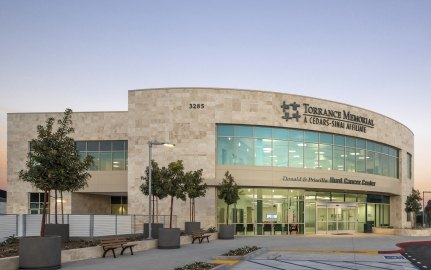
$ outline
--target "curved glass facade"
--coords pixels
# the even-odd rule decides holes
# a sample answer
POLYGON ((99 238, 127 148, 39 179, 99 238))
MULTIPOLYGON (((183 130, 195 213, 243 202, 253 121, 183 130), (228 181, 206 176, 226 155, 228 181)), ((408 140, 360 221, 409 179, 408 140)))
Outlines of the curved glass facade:
POLYGON ((345 171, 372 174, 398 178, 398 149, 387 145, 364 139, 341 135, 321 132, 295 129, 239 125, 217 125, 217 165, 266 166, 298 168, 345 171))

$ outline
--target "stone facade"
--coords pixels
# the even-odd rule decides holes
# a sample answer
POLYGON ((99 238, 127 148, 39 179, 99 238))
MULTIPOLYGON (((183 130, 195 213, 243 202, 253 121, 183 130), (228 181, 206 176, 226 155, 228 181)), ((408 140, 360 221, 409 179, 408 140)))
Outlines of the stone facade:
MULTIPOLYGON (((29 148, 29 141, 37 136, 37 125, 45 125, 45 122, 50 116, 60 120, 64 113, 10 113, 7 117, 7 150, 7 163, 8 170, 7 174, 8 188, 8 198, 7 213, 19 214, 28 213, 29 209, 28 196, 28 192, 39 192, 28 183, 19 180, 18 175, 20 170, 25 169, 25 165, 29 148)), ((74 112, 72 116, 73 126, 75 130, 73 136, 75 140, 127 140, 127 112, 74 112)), ((71 213, 71 198, 69 193, 64 194, 64 209, 65 213, 71 213)), ((101 178, 94 175, 88 182, 90 189, 93 182, 98 182, 101 178)), ((53 214, 53 206, 55 202, 52 199, 51 204, 52 208, 51 211, 53 214)))
MULTIPOLYGON (((201 221, 202 227, 216 226, 216 195, 215 186, 220 183, 224 172, 228 170, 234 173, 237 183, 246 186, 268 186, 262 179, 271 179, 271 187, 287 187, 281 180, 282 176, 305 172, 301 169, 261 167, 220 166, 216 165, 216 124, 238 124, 302 129, 333 133, 362 138, 393 146, 399 149, 399 179, 359 173, 348 173, 351 179, 370 179, 379 183, 373 190, 363 186, 354 187, 350 185, 321 185, 314 183, 312 188, 351 191, 383 193, 391 196, 391 224, 395 227, 409 227, 403 205, 413 186, 414 178, 409 179, 407 169, 407 152, 414 156, 414 137, 412 132, 404 125, 392 119, 368 110, 337 102, 303 96, 272 92, 231 89, 199 88, 167 88, 165 89, 129 90, 128 112, 74 113, 75 138, 82 140, 128 140, 128 158, 127 187, 118 187, 120 192, 127 193, 129 214, 147 214, 148 198, 140 192, 139 187, 142 182, 140 178, 148 165, 148 141, 153 140, 174 143, 177 147, 169 148, 154 145, 152 156, 162 167, 172 161, 183 160, 186 170, 203 169, 205 182, 210 186, 206 197, 197 199, 197 221, 201 221), (354 128, 327 125, 314 121, 304 122, 305 114, 303 109, 307 103, 309 116, 319 112, 318 108, 340 112, 360 116, 371 120, 361 132, 354 128), (295 112, 291 107, 282 109, 283 102, 290 104, 294 102, 301 105, 301 118, 283 119, 287 110, 291 115, 295 112)), ((26 213, 28 205, 19 202, 25 202, 27 193, 33 190, 29 185, 17 179, 17 172, 24 167, 29 140, 36 136, 36 125, 42 123, 49 116, 61 117, 61 114, 8 114, 8 187, 8 213, 26 213)), ((183 228, 184 221, 188 221, 189 213, 188 202, 175 201, 174 213, 177 217, 177 226, 183 228)), ((164 215, 169 213, 169 200, 162 200, 159 206, 159 214, 164 215)), ((306 170, 313 175, 328 174, 328 172, 306 170)), ((297 188, 308 188, 311 183, 301 183, 297 188)), ((347 173, 331 171, 332 175, 342 176, 347 173)), ((92 189, 90 193, 97 193, 98 188, 92 189)), ((68 211, 74 212, 69 205, 68 211)), ((82 192, 89 192, 90 188, 82 192)))

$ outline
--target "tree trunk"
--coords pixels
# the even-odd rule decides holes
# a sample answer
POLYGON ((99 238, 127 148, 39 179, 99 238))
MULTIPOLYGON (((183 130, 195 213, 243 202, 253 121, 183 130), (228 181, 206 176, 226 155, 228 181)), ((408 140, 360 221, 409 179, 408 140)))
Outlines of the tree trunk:
POLYGON ((195 222, 195 211, 196 213, 195 208, 195 198, 193 198, 192 206, 193 210, 193 222, 195 222))
POLYGON ((193 221, 192 214, 192 199, 189 199, 189 221, 192 222, 193 221))
POLYGON ((48 194, 48 192, 46 191, 44 191, 44 198, 43 211, 42 216, 41 227, 40 236, 43 237, 45 236, 45 229, 46 213, 46 205, 48 194))
POLYGON ((63 199, 63 194, 61 190, 60 192, 61 206, 61 210, 62 224, 64 224, 64 214, 63 199))
POLYGON ((152 207, 153 205, 152 210, 152 222, 155 223, 155 219, 154 221, 155 215, 155 206, 154 208, 155 202, 155 197, 153 194, 152 199, 152 207))
POLYGON ((227 210, 226 223, 228 226, 229 222, 228 224, 229 220, 229 205, 227 205, 227 210))
POLYGON ((172 228, 172 223, 173 209, 173 196, 171 196, 171 200, 170 215, 170 227, 168 228, 172 228))
POLYGON ((57 189, 53 190, 55 191, 54 200, 54 202, 55 206, 54 204, 55 210, 55 224, 58 224, 57 215, 58 211, 57 206, 57 189))

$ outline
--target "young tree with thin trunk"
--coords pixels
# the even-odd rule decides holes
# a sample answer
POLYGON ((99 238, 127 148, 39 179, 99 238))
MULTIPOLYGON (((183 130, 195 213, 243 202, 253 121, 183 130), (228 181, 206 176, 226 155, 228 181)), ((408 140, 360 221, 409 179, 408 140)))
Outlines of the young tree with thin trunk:
POLYGON ((43 211, 40 236, 44 236, 46 219, 46 211, 48 195, 54 189, 55 199, 55 222, 57 225, 57 199, 58 191, 62 192, 65 191, 73 192, 83 188, 87 185, 87 181, 91 176, 87 171, 93 163, 93 157, 89 156, 81 159, 75 145, 75 140, 68 136, 74 132, 72 125, 72 109, 66 109, 63 118, 57 121, 57 130, 54 130, 55 118, 51 117, 46 120, 45 126, 37 125, 37 138, 30 140, 30 150, 27 156, 26 169, 19 172, 19 178, 24 181, 29 182, 35 187, 44 192, 44 196, 43 211))
POLYGON ((207 184, 203 182, 202 173, 203 171, 204 170, 200 169, 196 171, 190 171, 186 173, 185 178, 186 179, 185 183, 185 187, 187 195, 190 200, 190 222, 195 222, 195 199, 199 197, 204 197, 206 193, 207 188, 207 184))
MULTIPOLYGON (((154 203, 168 196, 165 189, 164 188, 164 183, 162 177, 162 172, 157 162, 153 160, 151 161, 152 167, 151 174, 151 178, 152 186, 151 184, 152 192, 152 203, 154 206, 154 203)), ((140 189, 142 193, 148 196, 149 194, 149 170, 148 165, 145 171, 145 176, 141 176, 141 180, 144 181, 140 186, 140 189)), ((155 222, 155 218, 156 210, 155 212, 156 207, 152 207, 152 214, 153 218, 152 219, 153 223, 155 222)), ((158 212, 157 215, 158 217, 158 212)))
POLYGON ((174 199, 180 199, 184 201, 186 200, 185 180, 185 176, 183 162, 182 160, 178 160, 178 161, 170 163, 167 168, 162 167, 162 176, 164 185, 163 185, 166 192, 171 198, 170 201, 170 228, 172 228, 173 205, 174 199))
POLYGON ((226 171, 225 176, 222 181, 222 182, 219 186, 218 198, 222 200, 226 203, 227 207, 226 225, 227 223, 228 225, 229 215, 229 205, 234 204, 240 199, 239 194, 239 188, 236 183, 235 184, 234 177, 228 172, 230 171, 226 171))
POLYGON ((413 212, 415 214, 411 217, 412 219, 412 227, 415 228, 416 228, 416 214, 420 211, 421 207, 421 202, 422 198, 421 198, 419 190, 412 189, 412 191, 410 195, 408 195, 405 204, 405 210, 410 216, 413 212))

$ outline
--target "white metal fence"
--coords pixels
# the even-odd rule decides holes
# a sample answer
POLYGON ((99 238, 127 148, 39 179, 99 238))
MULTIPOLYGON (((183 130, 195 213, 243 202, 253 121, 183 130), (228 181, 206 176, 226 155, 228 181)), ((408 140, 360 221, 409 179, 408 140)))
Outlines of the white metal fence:
MULTIPOLYGON (((70 237, 93 237, 113 235, 136 234, 143 233, 144 223, 148 223, 148 215, 64 215, 64 223, 69 225, 69 231, 70 237)), ((0 215, 0 241, 2 241, 6 238, 13 235, 18 236, 36 236, 40 234, 40 230, 42 215, 28 214, 23 214, 19 215, 0 215)), ((169 223, 169 216, 165 215, 160 215, 154 219, 159 223, 163 223, 166 227, 169 223)), ((49 223, 54 223, 54 215, 52 215, 47 218, 49 223)), ((173 216, 173 222, 175 228, 176 226, 176 216, 173 216)), ((59 223, 62 223, 62 219, 60 215, 58 218, 59 223)))

